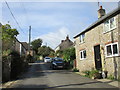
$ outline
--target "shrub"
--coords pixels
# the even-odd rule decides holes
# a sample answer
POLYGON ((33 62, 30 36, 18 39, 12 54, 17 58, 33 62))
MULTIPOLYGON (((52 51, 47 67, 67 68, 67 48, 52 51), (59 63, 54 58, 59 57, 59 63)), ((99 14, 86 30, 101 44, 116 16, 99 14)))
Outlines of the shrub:
POLYGON ((101 76, 98 70, 92 69, 91 71, 87 70, 88 71, 83 71, 84 74, 85 72, 85 76, 90 78, 94 77, 96 79, 97 78, 101 78, 101 76))
POLYGON ((109 75, 107 78, 111 80, 115 80, 114 76, 113 75, 109 75))
POLYGON ((33 62, 33 55, 32 57, 29 53, 29 56, 28 54, 26 60, 29 62, 33 62))
POLYGON ((90 77, 93 78, 91 77, 96 77, 97 78, 99 74, 99 71, 97 70, 92 70, 90 73, 90 77))
POLYGON ((75 69, 74 67, 73 72, 79 72, 79 71, 76 67, 75 69))
POLYGON ((90 77, 90 71, 87 70, 82 72, 85 73, 86 78, 87 77, 90 77))

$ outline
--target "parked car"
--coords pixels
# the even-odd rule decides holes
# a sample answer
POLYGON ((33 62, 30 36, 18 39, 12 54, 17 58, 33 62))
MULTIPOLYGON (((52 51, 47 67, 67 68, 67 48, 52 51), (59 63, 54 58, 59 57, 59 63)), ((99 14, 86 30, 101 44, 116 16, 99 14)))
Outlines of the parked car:
POLYGON ((51 62, 52 58, 48 57, 45 57, 44 60, 44 62, 51 62))
POLYGON ((51 61, 51 65, 52 69, 59 69, 59 68, 63 69, 65 65, 64 60, 61 58, 53 58, 52 63, 51 61))

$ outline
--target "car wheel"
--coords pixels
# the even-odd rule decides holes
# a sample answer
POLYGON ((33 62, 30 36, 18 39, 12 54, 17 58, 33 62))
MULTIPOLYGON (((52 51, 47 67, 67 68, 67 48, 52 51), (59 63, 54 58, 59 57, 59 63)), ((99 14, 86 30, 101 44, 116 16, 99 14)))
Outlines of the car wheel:
POLYGON ((54 66, 52 64, 52 69, 54 69, 54 66))

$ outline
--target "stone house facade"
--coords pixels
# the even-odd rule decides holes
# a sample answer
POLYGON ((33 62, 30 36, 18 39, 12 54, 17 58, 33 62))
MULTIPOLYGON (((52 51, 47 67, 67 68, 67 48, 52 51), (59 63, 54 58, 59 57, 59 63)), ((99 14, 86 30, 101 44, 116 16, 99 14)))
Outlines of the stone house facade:
POLYGON ((15 46, 14 47, 15 51, 16 51, 21 55, 19 56, 24 56, 22 55, 26 56, 26 54, 27 50, 21 42, 16 39, 15 42, 15 46))
MULTIPOLYGON (((76 52, 76 56, 77 68, 78 68, 80 72, 93 69, 93 68, 96 69, 104 71, 108 71, 108 75, 112 75, 116 78, 118 78, 118 72, 120 68, 119 63, 120 65, 120 7, 118 7, 118 8, 111 12, 102 16, 94 23, 82 32, 74 37, 76 44, 75 43, 76 52)), ((101 8, 102 10, 102 7, 101 8)))

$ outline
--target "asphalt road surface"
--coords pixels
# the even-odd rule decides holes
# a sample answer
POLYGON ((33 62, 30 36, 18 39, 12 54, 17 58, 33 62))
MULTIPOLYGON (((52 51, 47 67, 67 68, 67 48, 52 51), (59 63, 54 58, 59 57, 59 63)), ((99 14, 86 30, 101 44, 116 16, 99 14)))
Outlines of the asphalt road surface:
POLYGON ((48 89, 49 88, 53 89, 58 88, 116 88, 112 86, 107 84, 108 83, 105 83, 94 80, 91 79, 86 77, 83 77, 71 71, 63 70, 53 70, 51 69, 49 64, 47 63, 46 63, 39 61, 35 62, 37 63, 32 63, 30 64, 31 66, 28 71, 29 72, 27 72, 23 75, 21 77, 16 83, 12 84, 10 88, 44 88, 48 89))

